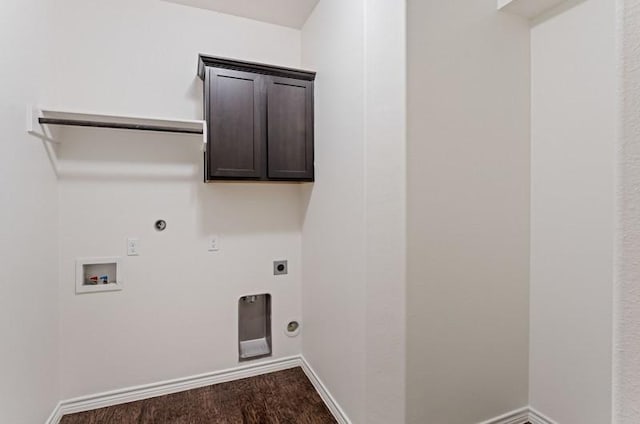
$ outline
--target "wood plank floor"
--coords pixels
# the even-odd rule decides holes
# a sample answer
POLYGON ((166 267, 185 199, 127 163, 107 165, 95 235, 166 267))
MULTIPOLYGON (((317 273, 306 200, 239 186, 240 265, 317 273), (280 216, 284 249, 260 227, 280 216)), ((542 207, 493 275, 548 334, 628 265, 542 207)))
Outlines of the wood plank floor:
POLYGON ((213 423, 228 424, 333 424, 337 423, 300 367, 292 369, 154 398, 65 416, 61 419, 61 424, 207 424, 213 423))

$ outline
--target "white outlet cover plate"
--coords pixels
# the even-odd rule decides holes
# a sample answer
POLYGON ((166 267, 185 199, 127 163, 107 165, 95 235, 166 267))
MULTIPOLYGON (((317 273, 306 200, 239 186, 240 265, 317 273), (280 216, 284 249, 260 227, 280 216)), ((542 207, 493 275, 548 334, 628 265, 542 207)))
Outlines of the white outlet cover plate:
POLYGON ((140 240, 137 238, 128 238, 127 241, 127 255, 130 256, 139 256, 140 254, 140 240))
POLYGON ((217 235, 211 235, 209 238, 208 247, 208 251, 212 252, 216 252, 220 250, 220 237, 217 235))

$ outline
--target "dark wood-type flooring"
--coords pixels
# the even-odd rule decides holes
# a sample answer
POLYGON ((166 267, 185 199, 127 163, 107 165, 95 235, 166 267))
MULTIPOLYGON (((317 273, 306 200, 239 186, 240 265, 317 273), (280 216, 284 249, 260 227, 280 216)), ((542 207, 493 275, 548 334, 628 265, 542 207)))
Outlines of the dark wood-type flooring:
POLYGON ((187 391, 140 401, 64 416, 60 424, 208 424, 212 423, 229 424, 336 424, 335 420, 300 367, 288 370, 187 391))

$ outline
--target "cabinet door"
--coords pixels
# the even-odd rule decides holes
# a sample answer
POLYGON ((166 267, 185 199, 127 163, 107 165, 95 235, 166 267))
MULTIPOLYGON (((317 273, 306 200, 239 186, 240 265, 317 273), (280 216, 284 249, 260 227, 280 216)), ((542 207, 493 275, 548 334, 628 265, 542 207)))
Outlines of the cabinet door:
POLYGON ((205 114, 209 122, 208 163, 208 171, 210 179, 236 179, 241 178, 258 179, 264 176, 265 164, 263 147, 266 143, 266 93, 263 75, 224 69, 209 68, 206 91, 208 98, 205 102, 205 114))
POLYGON ((312 181, 314 176, 313 161, 313 82, 279 77, 267 77, 268 128, 267 149, 268 175, 269 179, 312 181))

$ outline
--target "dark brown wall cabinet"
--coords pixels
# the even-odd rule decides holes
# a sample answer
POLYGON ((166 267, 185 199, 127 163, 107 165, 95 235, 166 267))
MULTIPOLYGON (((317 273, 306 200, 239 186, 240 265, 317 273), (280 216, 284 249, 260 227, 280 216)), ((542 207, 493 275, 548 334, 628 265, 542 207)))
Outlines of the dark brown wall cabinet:
POLYGON ((204 84, 204 111, 208 129, 207 150, 205 154, 205 180, 314 181, 314 85, 315 73, 306 71, 200 55, 198 73, 204 84))

